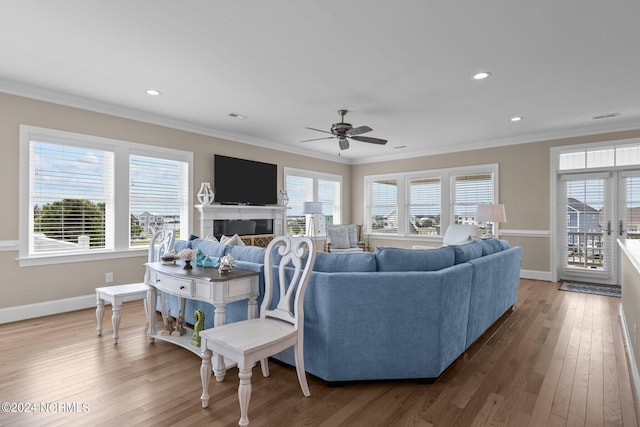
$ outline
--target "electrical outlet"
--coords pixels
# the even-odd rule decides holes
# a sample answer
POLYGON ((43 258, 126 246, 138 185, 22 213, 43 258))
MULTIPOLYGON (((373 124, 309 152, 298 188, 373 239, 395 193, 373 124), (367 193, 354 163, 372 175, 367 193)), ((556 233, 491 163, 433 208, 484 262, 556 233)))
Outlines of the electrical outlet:
POLYGON ((109 272, 105 274, 105 283, 112 283, 114 279, 113 276, 113 272, 109 272))

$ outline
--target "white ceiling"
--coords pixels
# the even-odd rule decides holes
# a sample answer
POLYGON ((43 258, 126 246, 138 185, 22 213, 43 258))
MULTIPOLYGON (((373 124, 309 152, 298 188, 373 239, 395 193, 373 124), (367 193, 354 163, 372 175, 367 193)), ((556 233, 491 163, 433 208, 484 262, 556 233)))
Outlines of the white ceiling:
POLYGON ((0 90, 129 117, 284 150, 344 162, 357 163, 611 131, 640 128, 640 3, 636 0, 445 1, 285 0, 136 0, 87 1, 83 0, 3 0, 0 7, 0 90), (385 147, 353 141, 349 150, 340 151, 336 140, 302 143, 298 141, 324 136, 305 127, 327 129, 339 120, 337 109, 350 109, 347 122, 374 128, 365 135, 390 140, 385 147), (477 82, 471 78, 477 71, 491 71, 491 78, 477 82), (151 87, 163 93, 153 98, 144 92, 151 87), (593 116, 620 113, 613 118, 594 120, 593 116), (508 118, 520 114, 525 120, 513 124, 508 118), (243 121, 228 116, 232 112, 249 117, 243 121))

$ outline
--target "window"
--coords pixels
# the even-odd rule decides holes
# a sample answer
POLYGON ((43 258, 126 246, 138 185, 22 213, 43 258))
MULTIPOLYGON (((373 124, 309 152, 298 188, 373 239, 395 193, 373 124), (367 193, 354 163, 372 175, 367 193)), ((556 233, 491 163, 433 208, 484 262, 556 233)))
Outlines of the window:
POLYGON ((460 174, 453 175, 453 187, 454 195, 453 200, 454 212, 453 221, 457 224, 476 224, 475 215, 479 204, 486 204, 493 203, 494 197, 494 190, 493 173, 478 173, 476 174, 460 174))
POLYGON ((383 175, 365 177, 366 205, 366 220, 365 229, 368 233, 409 237, 424 236, 425 238, 442 236, 450 223, 474 224, 478 203, 497 203, 497 179, 498 165, 484 165, 482 166, 383 175))
POLYGON ((190 219, 190 173, 192 162, 192 153, 27 126, 20 126, 20 265, 78 261, 128 255, 116 255, 148 244, 151 234, 158 228, 174 229, 179 236, 188 234, 190 219))
POLYGON ((304 214, 304 202, 313 201, 321 202, 325 224, 316 224, 318 235, 324 234, 326 224, 341 224, 341 211, 342 177, 340 176, 290 168, 285 168, 285 187, 289 200, 287 214, 287 235, 302 235, 307 232, 309 216, 304 214))
POLYGON ((573 148, 564 152, 560 152, 558 156, 558 171, 604 168, 619 167, 636 165, 640 165, 640 142, 636 139, 632 140, 624 140, 619 143, 614 143, 610 142, 596 147, 573 148), (630 143, 629 141, 635 141, 630 143))

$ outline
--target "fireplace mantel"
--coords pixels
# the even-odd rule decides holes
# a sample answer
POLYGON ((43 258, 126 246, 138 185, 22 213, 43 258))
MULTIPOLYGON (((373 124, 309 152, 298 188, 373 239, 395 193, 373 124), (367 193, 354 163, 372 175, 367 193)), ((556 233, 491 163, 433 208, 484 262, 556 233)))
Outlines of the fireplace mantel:
POLYGON ((263 206, 239 205, 194 205, 199 215, 200 229, 200 234, 203 238, 208 235, 213 235, 213 220, 242 220, 273 219, 273 231, 275 235, 283 235, 285 229, 284 226, 286 218, 286 207, 277 205, 263 206))

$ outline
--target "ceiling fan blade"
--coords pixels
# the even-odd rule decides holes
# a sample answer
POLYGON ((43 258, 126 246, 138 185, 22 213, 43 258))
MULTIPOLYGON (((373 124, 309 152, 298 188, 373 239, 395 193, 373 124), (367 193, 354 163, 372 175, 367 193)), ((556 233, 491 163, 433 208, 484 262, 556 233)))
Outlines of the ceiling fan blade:
POLYGON ((308 142, 320 140, 331 139, 336 138, 333 136, 329 136, 331 137, 324 137, 311 139, 300 141, 301 142, 308 142))
POLYGON ((316 131, 325 133, 332 134, 331 132, 324 130, 314 128, 310 127, 304 127, 307 129, 316 131))
POLYGON ((354 140, 362 142, 372 143, 376 144, 383 145, 387 143, 387 140, 377 138, 362 136, 352 136, 351 138, 354 140))
POLYGON ((372 131, 373 129, 367 126, 359 126, 361 127, 354 128, 346 132, 346 135, 349 136, 358 135, 372 131))

